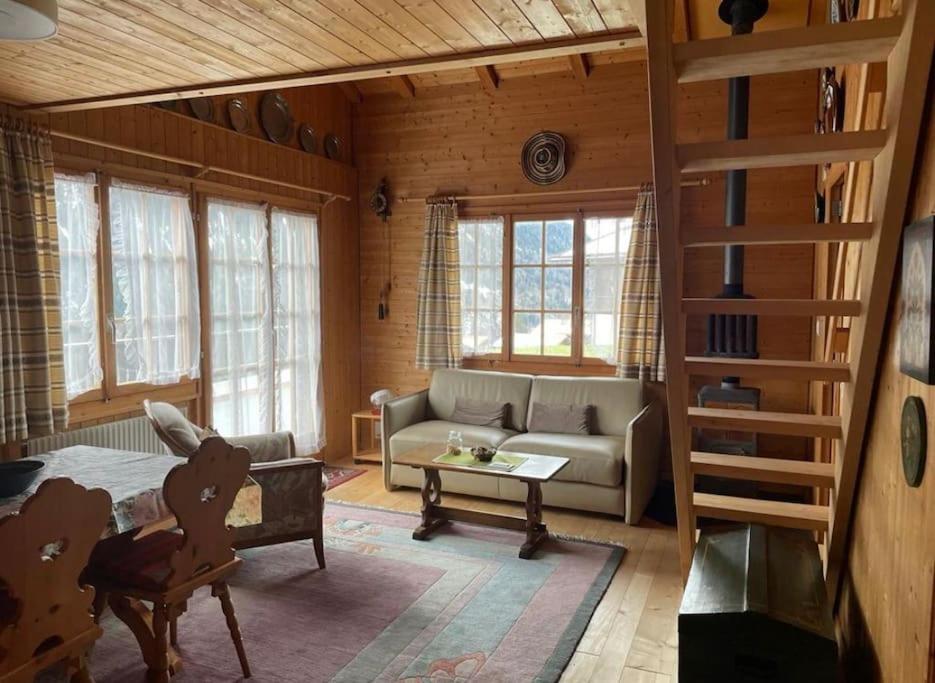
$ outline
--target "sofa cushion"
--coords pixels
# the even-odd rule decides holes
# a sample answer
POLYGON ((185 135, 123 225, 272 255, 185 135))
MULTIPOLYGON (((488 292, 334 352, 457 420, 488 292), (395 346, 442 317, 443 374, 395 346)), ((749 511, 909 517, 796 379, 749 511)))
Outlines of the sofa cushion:
POLYGON ((454 413, 451 417, 451 421, 466 424, 502 428, 509 408, 509 404, 493 401, 482 401, 458 396, 456 397, 454 413))
POLYGON ((529 433, 513 436, 500 444, 500 450, 506 452, 526 453, 567 457, 571 461, 553 478, 558 481, 566 481, 586 483, 604 486, 619 486, 623 480, 624 458, 626 439, 622 437, 608 436, 594 436, 540 433, 529 433))
MULTIPOLYGON (((440 420, 430 420, 406 427, 392 435, 389 441, 391 458, 430 443, 445 444, 449 432, 453 430, 461 432, 465 448, 477 445, 481 445, 489 447, 498 447, 504 440, 516 434, 516 431, 498 429, 489 427, 470 425, 440 420)), ((442 444, 439 454, 445 449, 442 444)))
POLYGON ((456 397, 463 397, 483 401, 506 403, 510 405, 506 418, 505 427, 516 431, 525 431, 532 377, 527 375, 497 372, 456 369, 436 369, 433 374, 428 394, 428 418, 440 420, 450 420, 454 412, 456 397))
POLYGON ((591 427, 591 434, 625 437, 629 422, 639 413, 643 406, 641 381, 637 380, 607 377, 590 377, 586 378, 541 376, 533 379, 529 403, 589 405, 593 406, 591 427))
POLYGON ((558 405, 533 402, 528 422, 528 432, 589 435, 591 430, 593 406, 587 405, 558 405))

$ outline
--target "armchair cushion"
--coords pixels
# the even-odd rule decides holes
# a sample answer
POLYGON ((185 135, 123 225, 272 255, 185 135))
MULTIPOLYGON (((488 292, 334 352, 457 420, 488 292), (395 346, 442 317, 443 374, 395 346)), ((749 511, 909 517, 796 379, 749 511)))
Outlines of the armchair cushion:
POLYGON ((202 434, 202 430, 196 428, 174 405, 163 402, 153 402, 145 401, 144 408, 157 434, 169 450, 175 455, 181 457, 190 457, 199 447, 203 438, 207 436, 202 434))

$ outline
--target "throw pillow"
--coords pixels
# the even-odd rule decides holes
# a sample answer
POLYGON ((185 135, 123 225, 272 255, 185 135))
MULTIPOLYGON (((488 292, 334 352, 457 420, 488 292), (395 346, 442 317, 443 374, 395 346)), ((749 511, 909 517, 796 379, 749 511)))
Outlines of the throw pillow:
POLYGON ((553 404, 534 402, 532 408, 528 428, 529 432, 590 435, 591 431, 591 425, 593 410, 593 405, 553 404))
POLYGON ((498 428, 503 429, 509 404, 492 401, 475 400, 456 396, 454 412, 449 421, 466 424, 498 428))

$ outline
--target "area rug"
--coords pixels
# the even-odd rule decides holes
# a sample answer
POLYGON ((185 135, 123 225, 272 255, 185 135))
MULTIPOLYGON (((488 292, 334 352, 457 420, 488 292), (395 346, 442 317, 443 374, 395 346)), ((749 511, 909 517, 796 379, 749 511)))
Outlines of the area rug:
POLYGON ((328 480, 328 490, 331 490, 352 479, 365 473, 365 469, 338 467, 324 465, 324 473, 328 480))
MULTIPOLYGON (((231 592, 255 682, 338 682, 532 681, 558 681, 625 552, 623 548, 555 539, 549 540, 531 561, 516 557, 523 534, 454 523, 427 541, 413 541, 410 535, 419 518, 413 515, 328 503, 325 516, 326 570, 314 569, 314 552, 308 541, 243 551, 244 564, 231 582, 231 592)), ((189 604, 189 610, 179 621, 179 650, 185 666, 173 681, 239 681, 240 669, 218 602, 204 589, 189 604)), ((96 683, 143 681, 144 669, 136 643, 125 626, 109 615, 103 622, 105 634, 95 647, 90 664, 96 683)))

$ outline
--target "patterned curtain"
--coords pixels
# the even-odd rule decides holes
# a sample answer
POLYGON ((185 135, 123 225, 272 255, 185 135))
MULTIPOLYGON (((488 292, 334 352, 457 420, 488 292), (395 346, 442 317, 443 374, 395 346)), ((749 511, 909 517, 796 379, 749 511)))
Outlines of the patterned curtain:
POLYGON ((425 369, 451 367, 460 367, 462 362, 459 253, 457 207, 453 200, 439 200, 427 202, 426 211, 424 241, 418 281, 416 358, 416 367, 425 369))
POLYGON ((58 240, 55 208, 54 177, 50 136, 20 121, 0 118, 0 444, 53 433, 67 427, 67 409, 59 292, 58 240))
POLYGON ((663 339, 655 196, 653 186, 645 183, 639 191, 631 229, 630 244, 625 261, 621 294, 617 354, 618 376, 646 381, 665 381, 664 343, 663 339))

